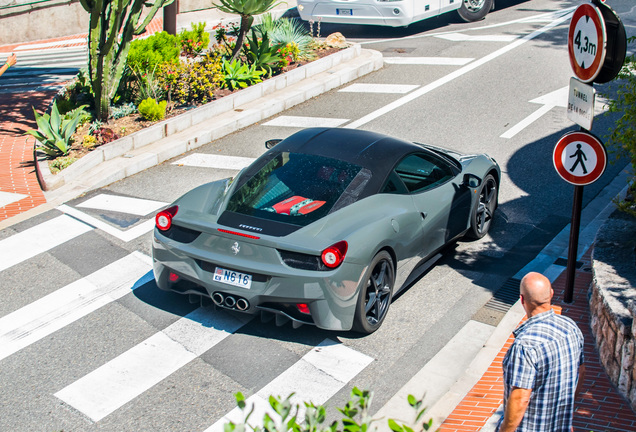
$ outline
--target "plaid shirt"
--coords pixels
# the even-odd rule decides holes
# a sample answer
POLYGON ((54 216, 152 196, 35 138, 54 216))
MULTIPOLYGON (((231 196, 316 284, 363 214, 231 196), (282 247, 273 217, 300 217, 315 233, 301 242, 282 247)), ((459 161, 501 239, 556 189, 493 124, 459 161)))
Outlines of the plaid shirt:
POLYGON ((583 362, 583 337, 579 328, 570 318, 558 315, 551 310, 532 317, 522 324, 513 332, 515 340, 503 359, 504 387, 504 411, 512 388, 517 387, 532 390, 528 407, 520 425, 517 432, 571 432, 574 404, 574 395, 578 380, 578 368, 583 362))

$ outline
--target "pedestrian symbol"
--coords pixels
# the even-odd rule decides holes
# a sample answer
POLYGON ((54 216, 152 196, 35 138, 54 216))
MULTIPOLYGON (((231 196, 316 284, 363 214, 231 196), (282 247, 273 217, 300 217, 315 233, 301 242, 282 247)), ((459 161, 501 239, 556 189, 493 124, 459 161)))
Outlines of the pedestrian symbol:
POLYGON ((587 174, 587 170, 583 161, 588 159, 587 158, 585 154, 581 149, 582 145, 579 143, 576 144, 577 149, 575 153, 569 157, 572 158, 576 157, 576 159, 574 165, 570 168, 570 172, 574 172, 575 168, 580 163, 583 170, 583 174, 587 174))
POLYGON ((555 147, 553 155, 553 162, 558 174, 565 180, 570 183, 577 185, 584 185, 592 183, 600 177, 605 170, 607 159, 606 151, 602 143, 594 135, 584 132, 570 132, 561 138, 555 147))

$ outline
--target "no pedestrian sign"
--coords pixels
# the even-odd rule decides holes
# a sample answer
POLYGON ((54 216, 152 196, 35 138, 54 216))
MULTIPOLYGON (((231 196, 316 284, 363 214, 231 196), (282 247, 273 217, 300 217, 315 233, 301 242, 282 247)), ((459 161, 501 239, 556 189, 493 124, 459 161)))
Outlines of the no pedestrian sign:
POLYGON ((598 8, 590 4, 584 3, 577 8, 574 13, 570 24, 568 40, 568 48, 571 66, 576 76, 585 83, 592 82, 597 76, 601 70, 604 64, 606 53, 606 43, 607 39, 605 22, 601 13, 598 8))
POLYGON ((590 184, 597 180, 605 171, 607 163, 607 155, 605 147, 600 140, 590 133, 584 132, 570 132, 562 137, 557 143, 554 149, 553 156, 553 160, 554 166, 557 172, 565 181, 578 186, 582 186, 590 184))

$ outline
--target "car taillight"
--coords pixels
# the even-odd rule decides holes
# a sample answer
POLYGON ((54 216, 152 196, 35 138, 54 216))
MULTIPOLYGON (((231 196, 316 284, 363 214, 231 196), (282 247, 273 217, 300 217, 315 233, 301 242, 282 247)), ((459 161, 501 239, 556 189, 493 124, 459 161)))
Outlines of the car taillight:
POLYGON ((309 315, 310 314, 310 310, 308 304, 304 303, 300 303, 295 305, 300 313, 309 315))
POLYGON ((167 231, 171 226, 173 217, 177 214, 178 210, 178 206, 172 206, 162 211, 157 214, 155 219, 157 228, 163 231, 167 231))
POLYGON ((329 268, 335 268, 339 266, 344 260, 346 253, 348 249, 348 245, 346 241, 341 241, 330 246, 323 251, 321 257, 323 264, 329 268))

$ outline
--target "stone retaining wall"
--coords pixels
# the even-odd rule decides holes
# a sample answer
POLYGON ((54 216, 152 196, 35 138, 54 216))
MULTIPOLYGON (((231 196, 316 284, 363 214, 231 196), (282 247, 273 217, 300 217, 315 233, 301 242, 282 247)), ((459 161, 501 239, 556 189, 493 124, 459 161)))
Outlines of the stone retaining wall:
POLYGON ((591 325, 601 361, 612 382, 623 396, 630 402, 632 409, 636 411, 636 252, 636 220, 616 211, 599 230, 593 253, 592 262, 594 277, 590 292, 591 325))

